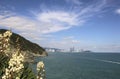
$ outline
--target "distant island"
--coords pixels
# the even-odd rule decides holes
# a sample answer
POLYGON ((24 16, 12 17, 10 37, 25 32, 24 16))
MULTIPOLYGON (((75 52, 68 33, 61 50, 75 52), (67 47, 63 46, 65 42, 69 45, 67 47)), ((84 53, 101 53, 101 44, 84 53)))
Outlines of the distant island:
POLYGON ((83 53, 92 53, 92 51, 88 50, 84 50, 86 51, 80 51, 83 53))

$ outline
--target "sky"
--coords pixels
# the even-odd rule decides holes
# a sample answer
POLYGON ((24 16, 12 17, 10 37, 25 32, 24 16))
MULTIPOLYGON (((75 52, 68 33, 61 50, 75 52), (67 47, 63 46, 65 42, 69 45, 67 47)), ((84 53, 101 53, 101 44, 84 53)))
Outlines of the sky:
POLYGON ((9 29, 16 33, 21 35, 27 39, 38 44, 43 47, 48 47, 64 49, 68 49, 72 47, 74 47, 77 49, 82 49, 89 50, 97 52, 120 52, 120 0, 0 0, 0 29, 9 29))

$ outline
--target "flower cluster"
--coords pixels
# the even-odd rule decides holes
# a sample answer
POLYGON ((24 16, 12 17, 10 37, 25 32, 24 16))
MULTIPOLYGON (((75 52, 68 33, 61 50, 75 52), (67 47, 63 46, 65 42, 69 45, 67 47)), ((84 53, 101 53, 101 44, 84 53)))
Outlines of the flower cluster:
POLYGON ((37 63, 37 70, 38 72, 37 79, 46 79, 45 76, 45 72, 44 65, 43 61, 41 61, 37 63))
POLYGON ((9 69, 7 67, 5 70, 5 73, 2 77, 2 79, 7 79, 11 78, 11 74, 9 73, 11 73, 9 69))
POLYGON ((20 53, 19 48, 17 52, 16 50, 14 53, 12 53, 7 49, 9 49, 9 44, 10 36, 13 34, 11 33, 13 32, 9 31, 4 32, 6 33, 0 34, 0 53, 4 54, 9 57, 10 57, 10 59, 8 63, 9 67, 8 65, 8 68, 5 69, 5 72, 3 76, 2 75, 2 79, 11 79, 15 78, 19 79, 18 75, 24 67, 23 63, 24 65, 23 61, 24 63, 24 56, 20 53), (11 56, 9 56, 10 54, 11 53, 11 56))
MULTIPOLYGON (((3 54, 8 57, 7 65, 5 69, 4 67, 3 70, 2 79, 20 79, 21 75, 24 73, 25 67, 24 69, 25 65, 25 54, 20 51, 19 44, 17 50, 18 51, 12 52, 10 50, 10 44, 9 40, 10 42, 10 38, 12 34, 12 32, 10 31, 6 31, 5 33, 1 34, 0 35, 0 54, 3 54)), ((44 64, 42 61, 38 63, 37 66, 37 79, 46 79, 45 75, 45 71, 44 64)), ((29 79, 35 79, 33 78, 26 78, 29 79)), ((16 44, 18 40, 19 39, 17 39, 16 44)), ((1 79, 1 76, 0 78, 1 79)))
POLYGON ((12 57, 9 62, 9 68, 11 68, 11 71, 16 72, 18 73, 23 67, 24 69, 23 61, 24 63, 24 57, 20 52, 19 56, 16 52, 16 54, 13 54, 12 57))
POLYGON ((19 74, 20 72, 24 67, 23 63, 24 61, 24 56, 20 53, 21 54, 16 53, 14 54, 13 54, 11 59, 10 59, 8 68, 6 68, 5 73, 2 78, 3 79, 7 79, 12 78, 10 79, 15 78, 19 79, 18 78, 20 77, 16 77, 18 76, 14 74, 19 74))
POLYGON ((41 61, 37 63, 37 68, 38 72, 41 68, 44 68, 44 64, 43 61, 41 61))
POLYGON ((6 53, 4 54, 8 55, 7 52, 4 52, 8 49, 10 37, 12 34, 12 32, 11 31, 7 31, 3 34, 0 34, 0 53, 6 53))

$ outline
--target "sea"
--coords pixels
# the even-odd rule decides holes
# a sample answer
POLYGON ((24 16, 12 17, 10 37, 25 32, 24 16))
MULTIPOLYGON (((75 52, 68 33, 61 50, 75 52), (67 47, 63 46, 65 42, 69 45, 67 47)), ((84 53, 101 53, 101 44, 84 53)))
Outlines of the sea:
MULTIPOLYGON (((50 54, 46 57, 40 57, 36 58, 36 61, 43 61, 45 65, 46 75, 46 79, 120 79, 120 53, 99 53, 101 52, 97 53, 64 53, 56 52, 54 53, 48 53, 50 54)), ((35 69, 35 63, 34 65, 34 71, 35 69)))

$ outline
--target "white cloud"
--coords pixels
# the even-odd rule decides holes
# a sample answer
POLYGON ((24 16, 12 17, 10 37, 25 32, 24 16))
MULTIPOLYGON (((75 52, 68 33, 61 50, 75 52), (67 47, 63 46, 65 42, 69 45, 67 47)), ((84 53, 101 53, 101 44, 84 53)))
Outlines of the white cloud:
POLYGON ((120 8, 115 11, 117 14, 120 14, 120 8))
POLYGON ((77 25, 78 24, 76 20, 77 20, 75 16, 75 14, 73 14, 73 15, 68 12, 62 11, 58 12, 60 11, 56 11, 52 12, 54 11, 50 11, 48 12, 44 12, 37 15, 36 14, 37 19, 43 22, 53 23, 53 24, 57 23, 60 24, 64 23, 70 25, 77 25))
MULTIPOLYGON (((17 30, 21 30, 22 31, 26 29, 26 30, 31 31, 36 31, 40 33, 48 33, 55 32, 68 29, 74 26, 80 25, 79 26, 86 22, 86 18, 90 17, 90 16, 95 14, 93 13, 97 10, 102 8, 105 2, 105 0, 103 0, 103 2, 102 3, 98 5, 94 4, 88 5, 88 6, 83 8, 80 10, 76 9, 70 12, 66 10, 67 11, 63 10, 56 10, 58 11, 51 10, 44 12, 46 11, 40 12, 35 12, 34 10, 34 16, 31 16, 38 20, 33 20, 27 17, 18 15, 13 12, 6 11, 2 12, 4 13, 0 12, 1 13, 3 14, 0 14, 0 25, 3 26, 13 28, 17 30)), ((72 0, 74 3, 79 2, 81 1, 78 0, 72 0)))
MULTIPOLYGON (((19 34, 24 35, 22 36, 26 37, 31 40, 37 40, 38 43, 39 41, 38 37, 39 38, 44 39, 42 35, 48 34, 54 32, 56 32, 69 29, 76 26, 80 26, 85 23, 87 22, 85 21, 95 14, 100 11, 103 7, 105 3, 105 0, 103 0, 100 4, 100 1, 98 5, 98 3, 85 6, 81 7, 83 8, 78 8, 81 6, 77 6, 83 4, 78 0, 72 0, 73 4, 76 5, 77 8, 69 9, 69 5, 68 8, 68 10, 64 9, 66 10, 57 9, 59 10, 52 10, 48 8, 46 12, 45 10, 47 9, 43 7, 42 8, 43 11, 38 12, 40 11, 30 11, 34 13, 33 14, 32 17, 35 19, 32 19, 28 17, 19 15, 14 12, 6 11, 0 11, 0 26, 1 26, 5 27, 9 29, 13 29, 19 32, 19 34), (70 10, 72 11, 69 11, 70 10)), ((61 44, 61 48, 64 44, 65 46, 71 42, 78 43, 80 42, 77 40, 72 39, 69 41, 64 41, 59 43, 60 46, 61 44)), ((57 45, 58 45, 57 41, 56 44, 57 45)), ((69 1, 71 0, 67 0, 69 1)))
POLYGON ((7 13, 6 15, 6 13, 2 15, 0 15, 0 25, 3 26, 14 29, 21 31, 23 31, 27 30, 31 32, 37 32, 41 34, 49 33, 54 32, 55 32, 71 28, 71 24, 72 25, 78 24, 73 22, 75 22, 75 19, 74 18, 70 18, 71 16, 66 13, 57 13, 57 12, 55 13, 54 11, 53 15, 51 12, 50 14, 44 13, 46 14, 42 13, 41 16, 39 13, 39 16, 35 19, 39 19, 37 20, 33 20, 27 17, 23 16, 16 15, 13 13, 7 13), (61 14, 62 14, 61 16, 57 16, 61 14), (55 14, 55 18, 54 16, 55 14))
MULTIPOLYGON (((39 22, 40 20, 40 23, 43 23, 47 25, 44 25, 44 27, 47 26, 47 29, 43 31, 43 33, 47 33, 56 32, 63 30, 69 29, 75 26, 80 26, 84 24, 89 18, 97 13, 99 13, 100 10, 101 12, 101 8, 102 10, 106 2, 106 0, 101 0, 103 1, 98 1, 97 3, 85 6, 82 6, 84 7, 78 9, 78 7, 76 10, 76 8, 70 11, 69 12, 69 7, 68 10, 51 10, 51 9, 49 10, 45 8, 44 11, 40 12, 42 11, 38 12, 40 11, 31 11, 34 15, 39 22)), ((82 3, 78 0, 72 0, 74 5, 75 4, 77 4, 75 3, 79 1, 79 3, 82 3)), ((42 9, 44 8, 42 5, 42 9)), ((69 3, 70 0, 68 0, 69 3)), ((79 7, 81 6, 76 6, 79 7)))
POLYGON ((61 30, 69 29, 71 27, 69 26, 64 27, 64 25, 60 24, 53 24, 50 22, 44 22, 43 20, 41 21, 29 19, 28 17, 16 15, 15 13, 7 12, 7 13, 5 12, 4 14, 0 14, 0 26, 2 26, 6 28, 18 31, 20 35, 24 36, 25 37, 30 40, 35 41, 40 41, 42 38, 42 40, 46 38, 46 36, 45 38, 46 34, 53 32, 57 32, 61 30))

